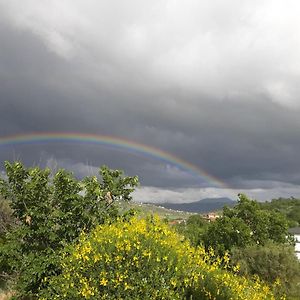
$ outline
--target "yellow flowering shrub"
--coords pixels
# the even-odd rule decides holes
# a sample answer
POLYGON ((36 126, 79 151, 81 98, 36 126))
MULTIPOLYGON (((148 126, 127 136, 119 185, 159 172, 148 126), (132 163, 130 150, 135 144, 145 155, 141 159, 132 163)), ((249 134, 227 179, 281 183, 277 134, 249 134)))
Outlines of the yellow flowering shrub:
POLYGON ((221 265, 228 265, 228 256, 212 260, 213 253, 206 253, 203 248, 195 248, 156 217, 141 220, 135 217, 127 222, 121 222, 99 226, 88 235, 82 234, 78 243, 67 248, 62 259, 62 274, 50 280, 49 288, 39 299, 181 299, 275 299, 268 287, 258 281, 254 282, 245 279, 221 267, 221 265))

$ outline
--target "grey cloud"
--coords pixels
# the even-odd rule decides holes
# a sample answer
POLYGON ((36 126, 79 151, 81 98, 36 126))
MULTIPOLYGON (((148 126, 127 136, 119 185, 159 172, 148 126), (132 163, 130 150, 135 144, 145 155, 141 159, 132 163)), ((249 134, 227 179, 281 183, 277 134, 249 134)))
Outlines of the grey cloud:
MULTIPOLYGON (((90 1, 88 6, 85 1, 54 1, 47 3, 28 1, 0 0, 1 15, 0 84, 0 136, 37 131, 68 131, 118 136, 159 148, 178 156, 224 181, 234 189, 271 189, 269 181, 280 190, 286 184, 299 184, 300 120, 298 116, 300 110, 298 77, 300 72, 298 18, 300 6, 296 1, 288 5, 283 1, 230 1, 225 4, 221 1, 187 1, 183 3, 171 1, 131 1, 125 4, 121 2, 90 1)), ((19 156, 28 163, 39 162, 46 165, 50 157, 81 175, 104 163, 117 168, 123 168, 132 175, 140 175, 143 185, 164 188, 205 186, 210 184, 192 176, 173 165, 124 152, 86 145, 42 145, 22 146, 0 149, 0 159, 12 159, 19 156)))
POLYGON ((240 192, 246 194, 249 198, 254 199, 258 201, 269 201, 276 198, 282 197, 286 197, 288 198, 292 196, 299 198, 300 196, 300 190, 299 186, 293 185, 289 185, 291 186, 269 188, 243 189, 231 189, 209 188, 189 188, 179 189, 181 188, 173 189, 161 188, 148 186, 139 188, 135 191, 134 196, 135 201, 142 202, 147 202, 160 203, 165 202, 182 203, 198 201, 204 198, 214 198, 227 197, 233 200, 237 200, 239 198, 237 196, 240 192))

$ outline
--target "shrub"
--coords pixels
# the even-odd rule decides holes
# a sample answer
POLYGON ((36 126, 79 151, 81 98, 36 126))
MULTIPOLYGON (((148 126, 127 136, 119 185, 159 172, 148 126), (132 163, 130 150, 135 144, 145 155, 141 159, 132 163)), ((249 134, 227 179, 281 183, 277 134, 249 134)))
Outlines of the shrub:
POLYGON ((192 247, 164 223, 157 218, 139 219, 135 217, 129 221, 110 224, 100 225, 89 234, 82 234, 78 243, 66 247, 62 257, 62 274, 51 279, 47 290, 41 293, 41 299, 177 299, 250 299, 274 299, 268 287, 258 282, 252 282, 246 279, 221 268, 222 264, 228 265, 228 255, 221 259, 212 259, 214 253, 206 253, 203 248, 196 248, 192 247))
POLYGON ((240 264, 240 275, 249 276, 257 275, 263 280, 271 284, 278 282, 280 285, 276 285, 276 292, 285 293, 290 297, 295 297, 296 300, 300 293, 300 263, 295 255, 293 247, 286 245, 269 243, 265 246, 249 246, 243 249, 234 248, 232 252, 232 264, 240 264))

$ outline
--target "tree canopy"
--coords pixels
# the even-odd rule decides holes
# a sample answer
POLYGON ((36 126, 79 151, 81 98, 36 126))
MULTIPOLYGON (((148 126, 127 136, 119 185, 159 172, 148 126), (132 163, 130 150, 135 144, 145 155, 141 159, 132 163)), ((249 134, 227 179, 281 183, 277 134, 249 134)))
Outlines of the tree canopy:
POLYGON ((269 241, 272 241, 276 243, 290 243, 293 241, 289 237, 287 219, 280 213, 272 210, 268 211, 261 208, 257 201, 248 199, 246 195, 240 194, 237 205, 232 208, 224 208, 223 212, 223 216, 219 218, 208 227, 203 237, 204 242, 207 247, 210 246, 221 253, 234 247, 244 247, 248 245, 255 244, 263 245, 269 241))
POLYGON ((45 277, 60 273, 60 266, 58 262, 59 252, 66 244, 72 242, 78 238, 81 232, 88 232, 98 224, 102 224, 106 222, 112 222, 119 216, 115 204, 115 200, 120 199, 127 201, 131 201, 131 194, 138 182, 138 177, 125 177, 122 171, 116 170, 111 170, 104 166, 99 170, 99 178, 95 176, 86 177, 82 180, 77 180, 72 173, 60 169, 53 177, 49 169, 27 168, 20 162, 10 163, 6 161, 5 165, 7 178, 0 179, 0 192, 2 196, 10 200, 10 206, 19 225, 5 235, 6 242, 0 245, 0 265, 2 273, 11 274, 18 274, 18 290, 23 292, 23 296, 33 296, 46 284, 45 277))

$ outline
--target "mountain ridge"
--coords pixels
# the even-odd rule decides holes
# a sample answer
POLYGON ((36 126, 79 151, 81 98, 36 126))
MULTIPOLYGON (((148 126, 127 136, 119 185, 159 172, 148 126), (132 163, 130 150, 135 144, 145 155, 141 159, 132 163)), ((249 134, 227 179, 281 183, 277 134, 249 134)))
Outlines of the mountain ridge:
POLYGON ((166 202, 160 203, 152 203, 152 204, 157 206, 161 206, 168 209, 198 213, 206 213, 218 210, 221 210, 224 206, 228 206, 230 207, 234 206, 237 202, 236 201, 226 197, 220 197, 218 198, 205 198, 198 201, 185 203, 170 203, 166 202))

